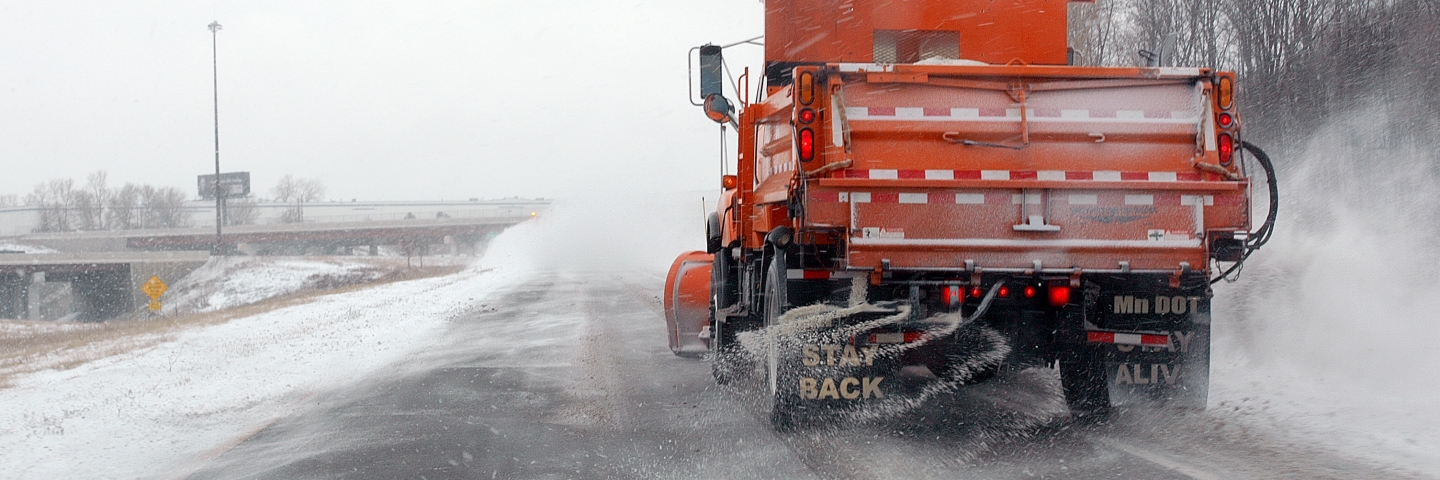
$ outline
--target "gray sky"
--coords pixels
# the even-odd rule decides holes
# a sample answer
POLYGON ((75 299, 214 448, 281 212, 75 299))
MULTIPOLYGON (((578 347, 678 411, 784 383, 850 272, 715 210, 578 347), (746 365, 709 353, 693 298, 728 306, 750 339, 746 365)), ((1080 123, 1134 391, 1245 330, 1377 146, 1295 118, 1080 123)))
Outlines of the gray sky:
MULTIPOLYGON (((25 194, 47 179, 69 177, 81 182, 93 170, 109 170, 112 186, 130 182, 182 187, 193 194, 196 175, 214 171, 210 21, 219 20, 220 131, 222 171, 251 171, 256 192, 265 194, 284 173, 321 179, 333 199, 394 200, 518 196, 563 197, 578 191, 672 191, 714 188, 718 181, 718 128, 686 101, 686 51, 705 42, 727 43, 763 34, 763 4, 755 0, 489 1, 23 1, 0 1, 0 194, 25 194)), ((732 68, 759 67, 759 47, 729 49, 732 68)))

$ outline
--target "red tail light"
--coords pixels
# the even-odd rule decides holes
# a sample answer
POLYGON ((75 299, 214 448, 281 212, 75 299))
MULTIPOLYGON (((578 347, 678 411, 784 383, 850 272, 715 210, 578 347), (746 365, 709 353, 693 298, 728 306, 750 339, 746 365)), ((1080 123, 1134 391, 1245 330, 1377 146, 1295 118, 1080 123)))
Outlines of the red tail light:
POLYGON ((1023 288, 1023 293, 1026 298, 1034 298, 1038 290, 1033 286, 1028 285, 1023 288))
POLYGON ((979 298, 983 295, 983 290, 979 286, 975 287, 972 287, 970 291, 970 296, 973 298, 979 298))
POLYGON ((1234 117, 1227 113, 1222 113, 1218 118, 1217 122, 1220 127, 1225 128, 1231 128, 1234 124, 1234 117))
POLYGON ((1050 305, 1060 307, 1069 303, 1071 298, 1071 287, 1067 285, 1058 285, 1054 286, 1051 286, 1048 291, 1048 298, 1050 305))
POLYGON ((1001 286, 998 291, 998 295, 1003 298, 1007 297, 1010 292, 1008 286, 1001 286))
POLYGON ((799 143, 799 154, 802 161, 811 161, 814 157, 814 135, 813 130, 808 128, 800 130, 799 143))
POLYGON ((1232 136, 1228 134, 1221 134, 1218 139, 1219 164, 1227 166, 1232 163, 1234 151, 1234 141, 1232 136))
POLYGON ((942 300, 946 305, 953 306, 957 305, 964 300, 964 289, 959 286, 948 286, 941 289, 942 300))
POLYGON ((798 115, 798 120, 802 123, 808 124, 813 122, 816 117, 816 112, 812 109, 807 108, 805 109, 801 109, 798 115))

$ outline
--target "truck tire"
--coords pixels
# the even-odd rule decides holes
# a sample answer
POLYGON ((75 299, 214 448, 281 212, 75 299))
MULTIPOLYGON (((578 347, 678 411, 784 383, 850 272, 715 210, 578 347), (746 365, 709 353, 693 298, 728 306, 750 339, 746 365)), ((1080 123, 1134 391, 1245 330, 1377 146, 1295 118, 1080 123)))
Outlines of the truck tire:
MULTIPOLYGON (((781 361, 783 347, 777 339, 772 337, 772 341, 768 342, 764 360, 766 368, 765 383, 762 388, 770 414, 771 426, 778 431, 791 431, 798 425, 795 408, 798 401, 793 392, 787 392, 785 379, 789 377, 781 361)), ((787 293, 785 255, 783 250, 779 250, 772 260, 767 273, 764 289, 765 299, 763 315, 765 329, 777 325, 787 306, 787 293)))
POLYGON ((1110 413, 1111 405, 1108 383, 1103 361, 1097 353, 1082 347, 1060 360, 1061 380, 1065 398, 1074 418, 1102 418, 1110 413))
POLYGON ((712 346, 711 371, 716 383, 720 385, 727 385, 744 378, 749 371, 753 369, 754 363, 746 356, 736 340, 736 333, 732 327, 734 323, 724 323, 712 320, 712 346))

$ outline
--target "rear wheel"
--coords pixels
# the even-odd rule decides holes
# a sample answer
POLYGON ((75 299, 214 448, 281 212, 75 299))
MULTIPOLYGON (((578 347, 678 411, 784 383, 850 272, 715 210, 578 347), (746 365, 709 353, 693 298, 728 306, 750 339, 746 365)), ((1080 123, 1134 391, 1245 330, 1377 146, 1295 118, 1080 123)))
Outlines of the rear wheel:
POLYGON ((1060 361, 1061 380, 1066 400, 1073 416, 1078 417, 1102 417, 1110 412, 1111 405, 1108 382, 1103 362, 1097 353, 1081 346, 1060 361))
POLYGON ((711 350, 712 357, 711 362, 712 375, 718 384, 725 385, 743 378, 753 368, 753 364, 744 353, 742 347, 737 343, 735 325, 734 321, 728 322, 712 321, 711 326, 712 335, 711 350))
POLYGON ((795 408, 798 399, 786 387, 787 369, 781 364, 786 348, 770 328, 778 325, 787 305, 787 290, 785 256, 783 250, 779 250, 772 261, 766 277, 765 290, 764 325, 770 340, 766 343, 765 359, 766 383, 763 389, 771 413, 770 418, 773 427, 783 431, 792 429, 797 425, 795 408))

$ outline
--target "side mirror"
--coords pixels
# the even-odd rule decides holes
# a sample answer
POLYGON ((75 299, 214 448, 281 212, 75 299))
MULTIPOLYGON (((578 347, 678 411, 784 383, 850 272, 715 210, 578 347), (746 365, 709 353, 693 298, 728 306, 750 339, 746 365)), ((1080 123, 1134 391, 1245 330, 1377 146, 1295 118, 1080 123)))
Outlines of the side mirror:
POLYGON ((723 95, 723 62, 722 47, 715 45, 706 45, 699 48, 700 86, 700 95, 704 100, 704 109, 707 117, 718 123, 733 123, 734 108, 723 95))

